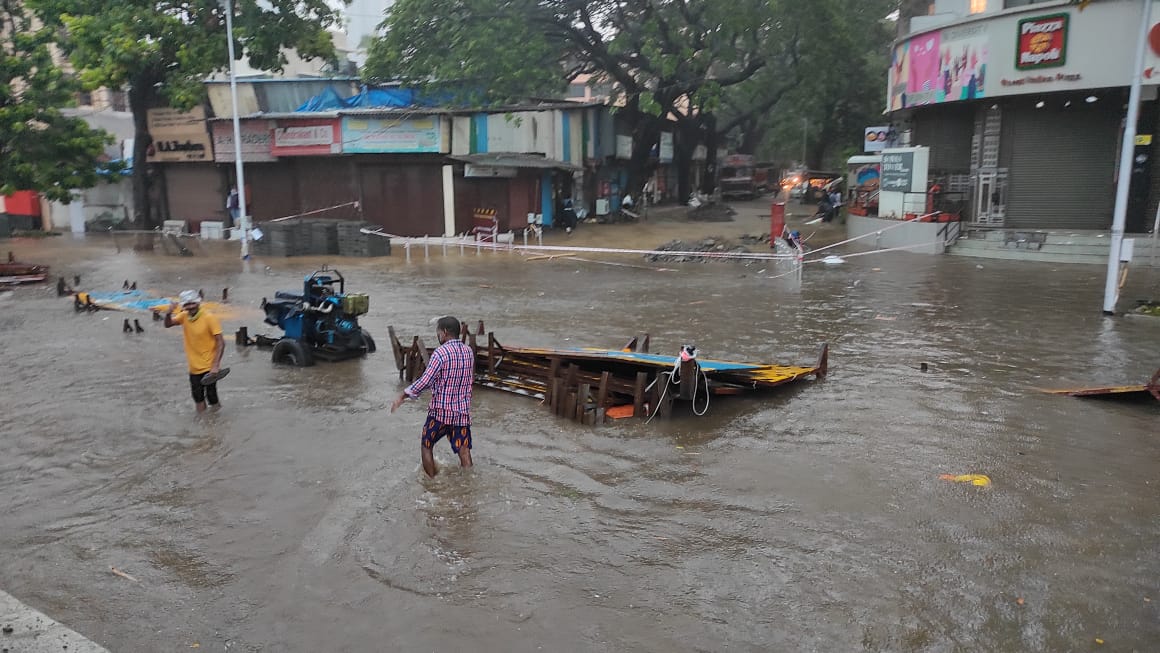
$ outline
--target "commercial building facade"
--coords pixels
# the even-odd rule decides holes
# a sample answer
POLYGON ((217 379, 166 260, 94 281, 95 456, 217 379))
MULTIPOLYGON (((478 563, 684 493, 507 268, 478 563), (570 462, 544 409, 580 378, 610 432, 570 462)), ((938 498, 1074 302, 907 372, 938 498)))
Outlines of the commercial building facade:
POLYGON ((1105 0, 1092 3, 1082 10, 1068 2, 1030 2, 1026 0, 941 0, 930 3, 930 13, 909 19, 893 49, 888 86, 887 109, 895 137, 891 145, 930 147, 930 182, 943 193, 960 195, 966 204, 964 219, 973 226, 1027 230, 1108 230, 1112 221, 1120 149, 1141 19, 1147 21, 1150 36, 1143 77, 1143 95, 1132 169, 1127 231, 1137 234, 1151 230, 1160 194, 1160 101, 1160 4, 1151 16, 1143 16, 1144 0, 1105 0))

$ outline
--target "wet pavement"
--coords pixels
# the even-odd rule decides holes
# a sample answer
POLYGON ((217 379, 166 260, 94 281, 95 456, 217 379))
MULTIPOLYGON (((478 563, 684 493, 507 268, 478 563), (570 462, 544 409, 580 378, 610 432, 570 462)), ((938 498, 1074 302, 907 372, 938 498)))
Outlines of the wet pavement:
MULTIPOLYGON (((1160 321, 1100 316, 1103 269, 889 254, 807 269, 802 288, 739 264, 694 264, 667 273, 564 260, 525 262, 514 255, 453 256, 443 259, 331 260, 372 303, 365 324, 381 348, 367 359, 294 370, 272 366, 267 350, 227 348, 222 412, 197 417, 190 404, 178 330, 143 320, 144 334, 122 334, 119 313, 77 314, 47 286, 0 294, 0 346, 8 358, 0 426, 0 588, 113 651, 539 651, 1153 651, 1160 639, 1160 407, 1045 396, 1032 388, 1144 381, 1160 363, 1160 321), (770 396, 716 401, 707 416, 591 428, 555 419, 533 400, 476 389, 475 470, 461 473, 445 444, 436 449, 444 473, 432 482, 421 477, 417 441, 426 403, 386 410, 400 386, 386 339, 386 326, 430 339, 432 318, 445 313, 485 322, 501 341, 522 345, 618 346, 645 330, 662 353, 693 340, 703 356, 786 363, 812 362, 818 342, 831 343, 830 378, 770 396), (948 484, 938 474, 990 474, 989 489, 948 484)), ((81 243, 64 238, 4 243, 23 260, 50 263, 57 274, 81 274, 83 288, 116 289, 126 279, 159 291, 231 288, 225 330, 263 331, 257 302, 277 289, 294 289, 321 259, 259 259, 244 265, 227 252, 189 259, 115 251, 104 241, 81 243)))

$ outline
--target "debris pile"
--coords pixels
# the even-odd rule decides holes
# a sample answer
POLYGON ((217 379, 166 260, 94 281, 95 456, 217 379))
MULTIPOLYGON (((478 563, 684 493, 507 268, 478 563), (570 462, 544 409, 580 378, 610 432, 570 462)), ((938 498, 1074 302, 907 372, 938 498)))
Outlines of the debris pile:
MULTIPOLYGON (((690 241, 674 240, 655 248, 660 252, 711 252, 724 254, 731 253, 747 253, 751 251, 744 245, 736 243, 722 237, 711 237, 698 241, 690 241)), ((705 262, 709 260, 716 260, 711 257, 697 256, 692 256, 684 254, 645 254, 646 260, 657 262, 705 262)))

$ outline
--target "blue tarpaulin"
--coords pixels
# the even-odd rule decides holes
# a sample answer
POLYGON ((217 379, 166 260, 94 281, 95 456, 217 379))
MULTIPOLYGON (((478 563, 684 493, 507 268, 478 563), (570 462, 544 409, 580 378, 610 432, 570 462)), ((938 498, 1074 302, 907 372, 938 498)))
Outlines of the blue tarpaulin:
POLYGON ((420 94, 413 89, 397 88, 369 88, 364 85, 358 94, 348 98, 343 98, 331 87, 311 98, 294 111, 303 113, 333 111, 348 109, 431 107, 451 104, 454 98, 450 93, 420 94))

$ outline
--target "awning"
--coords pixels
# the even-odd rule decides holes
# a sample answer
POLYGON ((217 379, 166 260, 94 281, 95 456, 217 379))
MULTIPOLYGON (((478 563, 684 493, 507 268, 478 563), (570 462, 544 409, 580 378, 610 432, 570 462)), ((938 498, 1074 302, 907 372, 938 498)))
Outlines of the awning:
POLYGON ((582 167, 567 162, 556 160, 533 154, 513 153, 486 153, 480 154, 449 156, 450 159, 470 164, 478 167, 497 168, 540 169, 548 170, 555 169, 570 171, 582 171, 582 167))

